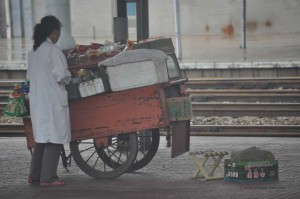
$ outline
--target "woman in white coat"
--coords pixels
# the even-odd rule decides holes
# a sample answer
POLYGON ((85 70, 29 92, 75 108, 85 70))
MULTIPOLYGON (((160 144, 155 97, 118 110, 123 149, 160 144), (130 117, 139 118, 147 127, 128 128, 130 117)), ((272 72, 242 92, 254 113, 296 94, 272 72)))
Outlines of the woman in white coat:
POLYGON ((34 42, 33 49, 29 52, 28 59, 28 64, 27 77, 30 81, 30 92, 29 96, 30 104, 31 121, 32 121, 35 145, 30 168, 30 174, 28 180, 29 183, 40 183, 40 186, 46 187, 51 186, 60 186, 66 184, 57 177, 57 168, 63 144, 68 144, 71 138, 68 101, 64 85, 70 81, 71 75, 67 68, 66 58, 60 49, 55 44, 58 40, 60 36, 61 24, 59 20, 53 16, 45 16, 40 23, 35 25, 33 38, 34 42))

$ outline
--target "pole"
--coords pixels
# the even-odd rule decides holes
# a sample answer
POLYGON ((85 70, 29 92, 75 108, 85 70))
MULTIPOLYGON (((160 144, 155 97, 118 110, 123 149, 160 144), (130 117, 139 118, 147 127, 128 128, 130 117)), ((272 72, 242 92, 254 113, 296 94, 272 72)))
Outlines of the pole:
POLYGON ((116 10, 115 8, 116 13, 116 17, 113 17, 113 22, 114 42, 120 42, 124 44, 127 42, 128 38, 128 27, 127 8, 127 2, 123 0, 118 0, 115 2, 116 10))
POLYGON ((136 11, 137 29, 137 41, 150 38, 149 37, 149 13, 148 4, 148 0, 137 0, 136 3, 136 11))
POLYGON ((11 39, 11 24, 10 9, 9 0, 5 0, 5 6, 6 22, 6 26, 7 36, 6 34, 7 39, 11 39))
POLYGON ((176 42, 176 53, 178 60, 182 60, 182 54, 181 39, 181 35, 180 18, 180 13, 179 4, 179 0, 174 0, 174 15, 175 21, 174 19, 175 25, 176 42))
POLYGON ((241 44, 241 48, 246 49, 246 0, 243 0, 242 7, 242 33, 241 44))

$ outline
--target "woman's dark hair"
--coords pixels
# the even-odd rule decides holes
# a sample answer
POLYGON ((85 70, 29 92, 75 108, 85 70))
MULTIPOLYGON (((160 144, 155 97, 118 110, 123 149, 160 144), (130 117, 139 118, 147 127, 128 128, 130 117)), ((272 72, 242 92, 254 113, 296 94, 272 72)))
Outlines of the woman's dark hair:
POLYGON ((45 17, 41 19, 41 23, 35 25, 33 37, 34 43, 33 47, 34 51, 44 42, 54 29, 59 30, 60 30, 62 25, 61 23, 56 17, 49 15, 50 16, 45 16, 45 17))

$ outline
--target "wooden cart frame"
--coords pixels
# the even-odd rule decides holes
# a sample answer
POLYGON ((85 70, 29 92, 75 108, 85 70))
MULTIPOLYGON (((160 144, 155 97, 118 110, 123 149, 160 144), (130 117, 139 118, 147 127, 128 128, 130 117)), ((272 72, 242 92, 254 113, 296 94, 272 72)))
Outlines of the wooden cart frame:
MULTIPOLYGON (((148 164, 154 156, 158 148, 159 142, 159 129, 163 128, 172 135, 172 151, 171 156, 175 157, 189 150, 189 137, 190 117, 191 107, 186 107, 188 113, 186 118, 174 117, 168 108, 168 101, 184 100, 189 102, 189 98, 185 93, 185 88, 183 84, 186 80, 182 78, 180 72, 177 60, 175 55, 176 66, 179 71, 180 77, 171 80, 167 83, 148 86, 115 92, 104 93, 69 101, 72 142, 70 144, 71 153, 67 158, 63 150, 64 157, 63 162, 66 167, 66 161, 73 157, 79 168, 89 175, 96 178, 114 178, 128 171, 133 171, 141 168, 148 164)), ((30 117, 23 118, 28 148, 32 149, 34 145, 32 126, 30 117)), ((98 60, 85 65, 78 65, 70 66, 71 71, 80 68, 88 68, 93 67, 100 61, 98 60)))

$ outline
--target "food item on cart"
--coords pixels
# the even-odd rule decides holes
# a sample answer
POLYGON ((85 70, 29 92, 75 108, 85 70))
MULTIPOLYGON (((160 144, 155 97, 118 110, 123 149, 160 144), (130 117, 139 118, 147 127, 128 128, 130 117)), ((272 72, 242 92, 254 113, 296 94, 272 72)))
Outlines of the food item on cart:
POLYGON ((124 51, 129 50, 133 50, 134 44, 135 44, 134 41, 128 40, 127 43, 126 47, 125 47, 124 51))
POLYGON ((76 47, 76 51, 77 53, 82 55, 85 54, 86 54, 86 52, 90 49, 90 45, 77 45, 76 47))
POLYGON ((130 46, 127 42, 127 44, 123 51, 133 50, 131 49, 133 49, 133 45, 130 46))
POLYGON ((102 47, 103 45, 104 44, 95 43, 91 43, 90 48, 90 49, 95 50, 96 50, 102 47))
POLYGON ((126 46, 122 44, 118 42, 119 43, 114 43, 109 41, 105 41, 105 44, 98 50, 102 53, 107 53, 109 55, 112 53, 120 52, 123 51, 123 50, 125 47, 126 46))
POLYGON ((65 54, 67 59, 68 63, 76 63, 76 62, 78 58, 78 54, 77 54, 75 49, 73 49, 69 51, 64 51, 65 54))
POLYGON ((104 58, 108 57, 108 54, 106 52, 102 52, 100 53, 99 54, 99 58, 104 58))
POLYGON ((89 45, 81 45, 77 44, 76 48, 63 51, 67 59, 68 66, 69 65, 83 64, 85 63, 92 62, 96 62, 104 59, 110 57, 114 56, 123 51, 125 45, 108 41, 104 41, 106 42, 104 44, 96 43, 92 43, 89 45))
POLYGON ((90 60, 97 60, 99 57, 99 52, 96 50, 89 50, 87 53, 88 56, 90 60))
POLYGON ((93 79, 93 72, 90 70, 85 69, 81 69, 77 71, 77 75, 80 79, 81 77, 83 81, 88 81, 92 79, 93 79))
POLYGON ((85 69, 81 69, 77 71, 77 76, 81 78, 85 77, 86 76, 90 73, 89 70, 85 69))
POLYGON ((66 56, 68 65, 72 65, 80 63, 87 62, 89 61, 89 57, 85 54, 81 54, 77 52, 76 48, 71 50, 65 51, 64 52, 66 56))
POLYGON ((116 42, 113 46, 113 51, 122 52, 126 46, 125 44, 121 44, 119 41, 117 44, 116 42))
POLYGON ((113 49, 113 45, 105 45, 98 50, 102 53, 108 53, 112 51, 113 49))

